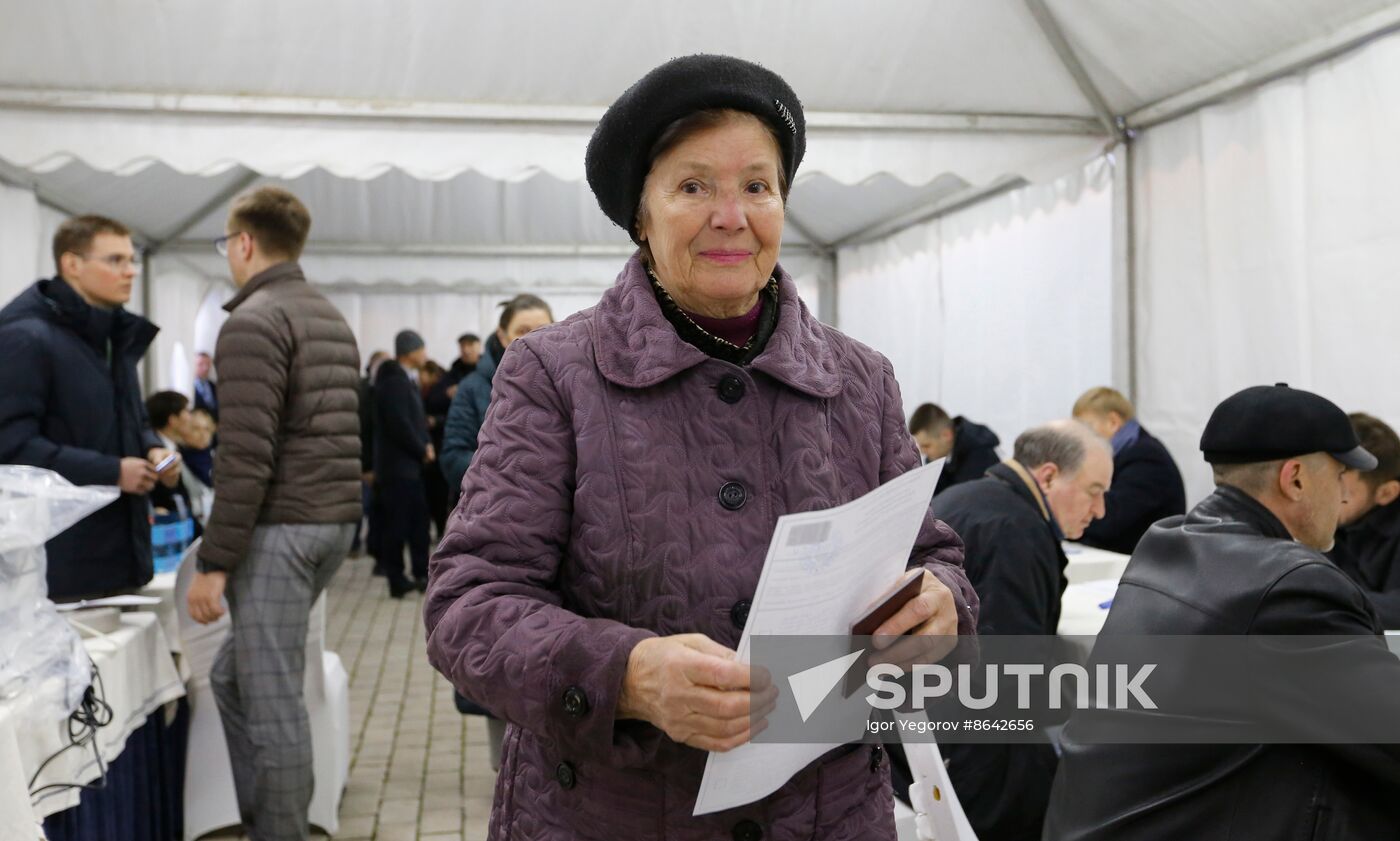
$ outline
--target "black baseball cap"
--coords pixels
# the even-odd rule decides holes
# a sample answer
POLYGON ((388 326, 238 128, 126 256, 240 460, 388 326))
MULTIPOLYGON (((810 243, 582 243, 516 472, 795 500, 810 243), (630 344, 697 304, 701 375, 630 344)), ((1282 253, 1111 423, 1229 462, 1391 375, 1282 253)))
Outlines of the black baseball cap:
POLYGON ((1215 408, 1202 434, 1200 445, 1206 461, 1212 464, 1236 464, 1279 460, 1324 451, 1348 467, 1367 472, 1377 466, 1377 458, 1361 446, 1348 417, 1336 404, 1316 394, 1279 383, 1272 386, 1249 387, 1225 399, 1215 408))

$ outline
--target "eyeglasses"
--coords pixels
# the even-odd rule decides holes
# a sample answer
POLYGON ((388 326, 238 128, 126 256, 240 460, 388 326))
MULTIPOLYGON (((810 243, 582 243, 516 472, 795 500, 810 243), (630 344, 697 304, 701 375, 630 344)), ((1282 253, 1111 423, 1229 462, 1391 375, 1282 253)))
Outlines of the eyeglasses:
POLYGON ((220 256, 227 257, 229 249, 229 241, 245 232, 237 231, 225 235, 214 240, 213 243, 216 251, 220 256))
POLYGON ((131 255, 113 254, 103 256, 79 255, 82 259, 105 263, 110 268, 117 271, 125 271, 128 267, 137 269, 141 268, 141 259, 139 255, 131 255))

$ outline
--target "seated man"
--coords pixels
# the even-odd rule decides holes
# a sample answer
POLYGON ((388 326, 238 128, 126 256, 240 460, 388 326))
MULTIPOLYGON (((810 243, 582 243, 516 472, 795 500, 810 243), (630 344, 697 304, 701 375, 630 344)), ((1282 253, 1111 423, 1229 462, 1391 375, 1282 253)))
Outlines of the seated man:
POLYGON ((1199 444, 1215 471, 1216 490, 1184 516, 1158 522, 1143 536, 1122 579, 1095 649, 1125 646, 1141 636, 1210 637, 1200 655, 1261 636, 1252 645, 1286 652, 1290 662, 1329 662, 1345 649, 1351 654, 1331 685, 1300 684, 1274 673, 1239 668, 1248 678, 1279 683, 1235 692, 1213 691, 1211 676, 1190 673, 1190 659, 1163 689, 1177 701, 1152 710, 1126 708, 1073 716, 1066 727, 1044 835, 1045 841, 1138 841, 1166 839, 1269 841, 1294 838, 1371 839, 1400 837, 1400 744, 1324 744, 1342 721, 1393 721, 1394 699, 1400 696, 1400 665, 1379 637, 1380 623, 1361 591, 1321 553, 1331 546, 1345 492, 1342 476, 1348 469, 1371 470, 1377 460, 1361 446, 1344 412, 1320 396, 1280 385, 1248 388, 1226 399, 1213 412, 1199 444), (1288 743, 1265 744, 1186 737, 1175 743, 1133 744, 1124 728, 1179 727, 1188 733, 1248 731, 1274 720, 1292 723, 1288 743), (1101 720, 1125 735, 1118 743, 1080 732, 1085 720, 1101 720))
POLYGON ((1147 432, 1136 419, 1133 405, 1124 395, 1109 387, 1096 387, 1085 392, 1074 404, 1072 415, 1111 443, 1114 455, 1114 485, 1106 500, 1106 515, 1086 530, 1082 539, 1084 544, 1129 555, 1150 525, 1158 520, 1185 513, 1185 492, 1182 477, 1170 454, 1162 443, 1147 432))
POLYGON ((1349 471, 1346 475, 1347 497, 1343 502, 1336 544, 1328 556, 1361 586, 1376 609, 1385 628, 1400 629, 1400 501, 1400 439, 1394 430, 1382 421, 1366 413, 1353 413, 1349 417, 1362 446, 1377 457, 1378 466, 1370 471, 1349 471))
POLYGON ((995 449, 999 444, 999 438, 991 429, 960 416, 952 419, 938 404, 926 403, 916 409, 909 422, 909 430, 928 463, 946 457, 946 462, 935 490, 935 496, 953 485, 982 477, 986 470, 1001 461, 995 449))
MULTIPOLYGON (((188 398, 176 391, 161 391, 146 398, 146 409, 153 429, 166 450, 183 452, 197 436, 188 398)), ((157 514, 181 513, 194 518, 194 535, 199 536, 202 532, 200 521, 204 514, 205 488, 192 470, 182 460, 181 467, 173 484, 167 485, 159 484, 151 490, 150 499, 157 514)))
MULTIPOLYGON (((984 478, 961 484, 934 498, 930 511, 955 529, 966 545, 964 568, 981 601, 978 635, 1007 634, 1053 636, 1058 628, 1066 562, 1060 540, 1079 537, 1092 521, 1104 515, 1104 497, 1113 479, 1112 455, 1108 445, 1087 427, 1075 421, 1059 421, 1023 432, 1016 440, 1012 458, 989 469, 984 478)), ((988 744, 947 744, 942 747, 955 788, 980 841, 1039 840, 1056 762, 1054 751, 1048 743, 1024 745, 988 744)))

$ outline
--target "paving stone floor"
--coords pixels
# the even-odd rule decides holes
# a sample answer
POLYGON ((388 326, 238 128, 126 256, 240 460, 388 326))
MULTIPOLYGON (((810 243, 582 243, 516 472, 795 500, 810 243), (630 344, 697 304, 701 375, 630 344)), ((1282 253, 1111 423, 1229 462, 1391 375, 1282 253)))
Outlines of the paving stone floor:
POLYGON ((451 686, 427 663, 421 614, 422 596, 414 592, 402 600, 390 600, 384 580, 370 575, 371 559, 359 555, 346 560, 330 587, 326 648, 339 654, 349 675, 352 763, 335 839, 374 841, 485 841, 495 776, 490 767, 484 718, 459 715, 453 704, 451 686))

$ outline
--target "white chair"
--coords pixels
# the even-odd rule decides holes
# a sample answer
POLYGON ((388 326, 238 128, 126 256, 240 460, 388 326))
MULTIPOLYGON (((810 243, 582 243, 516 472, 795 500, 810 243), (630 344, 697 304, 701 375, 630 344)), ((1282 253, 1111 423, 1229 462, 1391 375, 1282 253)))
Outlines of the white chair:
MULTIPOLYGON (((231 626, 227 614, 216 622, 203 626, 190 618, 186 598, 195 570, 195 557, 200 541, 196 541, 183 555, 177 576, 175 598, 184 655, 191 673, 187 689, 190 715, 184 797, 185 841, 240 823, 227 746, 209 677, 213 661, 231 626)), ((313 608, 309 622, 306 655, 305 699, 312 729, 313 764, 316 783, 309 811, 310 823, 332 835, 338 830, 338 808, 349 772, 350 742, 347 674, 337 654, 324 650, 326 596, 323 592, 313 608)))
MULTIPOLYGON (((895 818, 899 841, 977 841, 977 837, 968 820, 950 780, 938 746, 931 736, 901 739, 914 781, 909 790, 912 810, 896 800, 895 818)), ((927 721, 927 714, 921 710, 910 714, 896 713, 896 718, 913 723, 927 721)))

